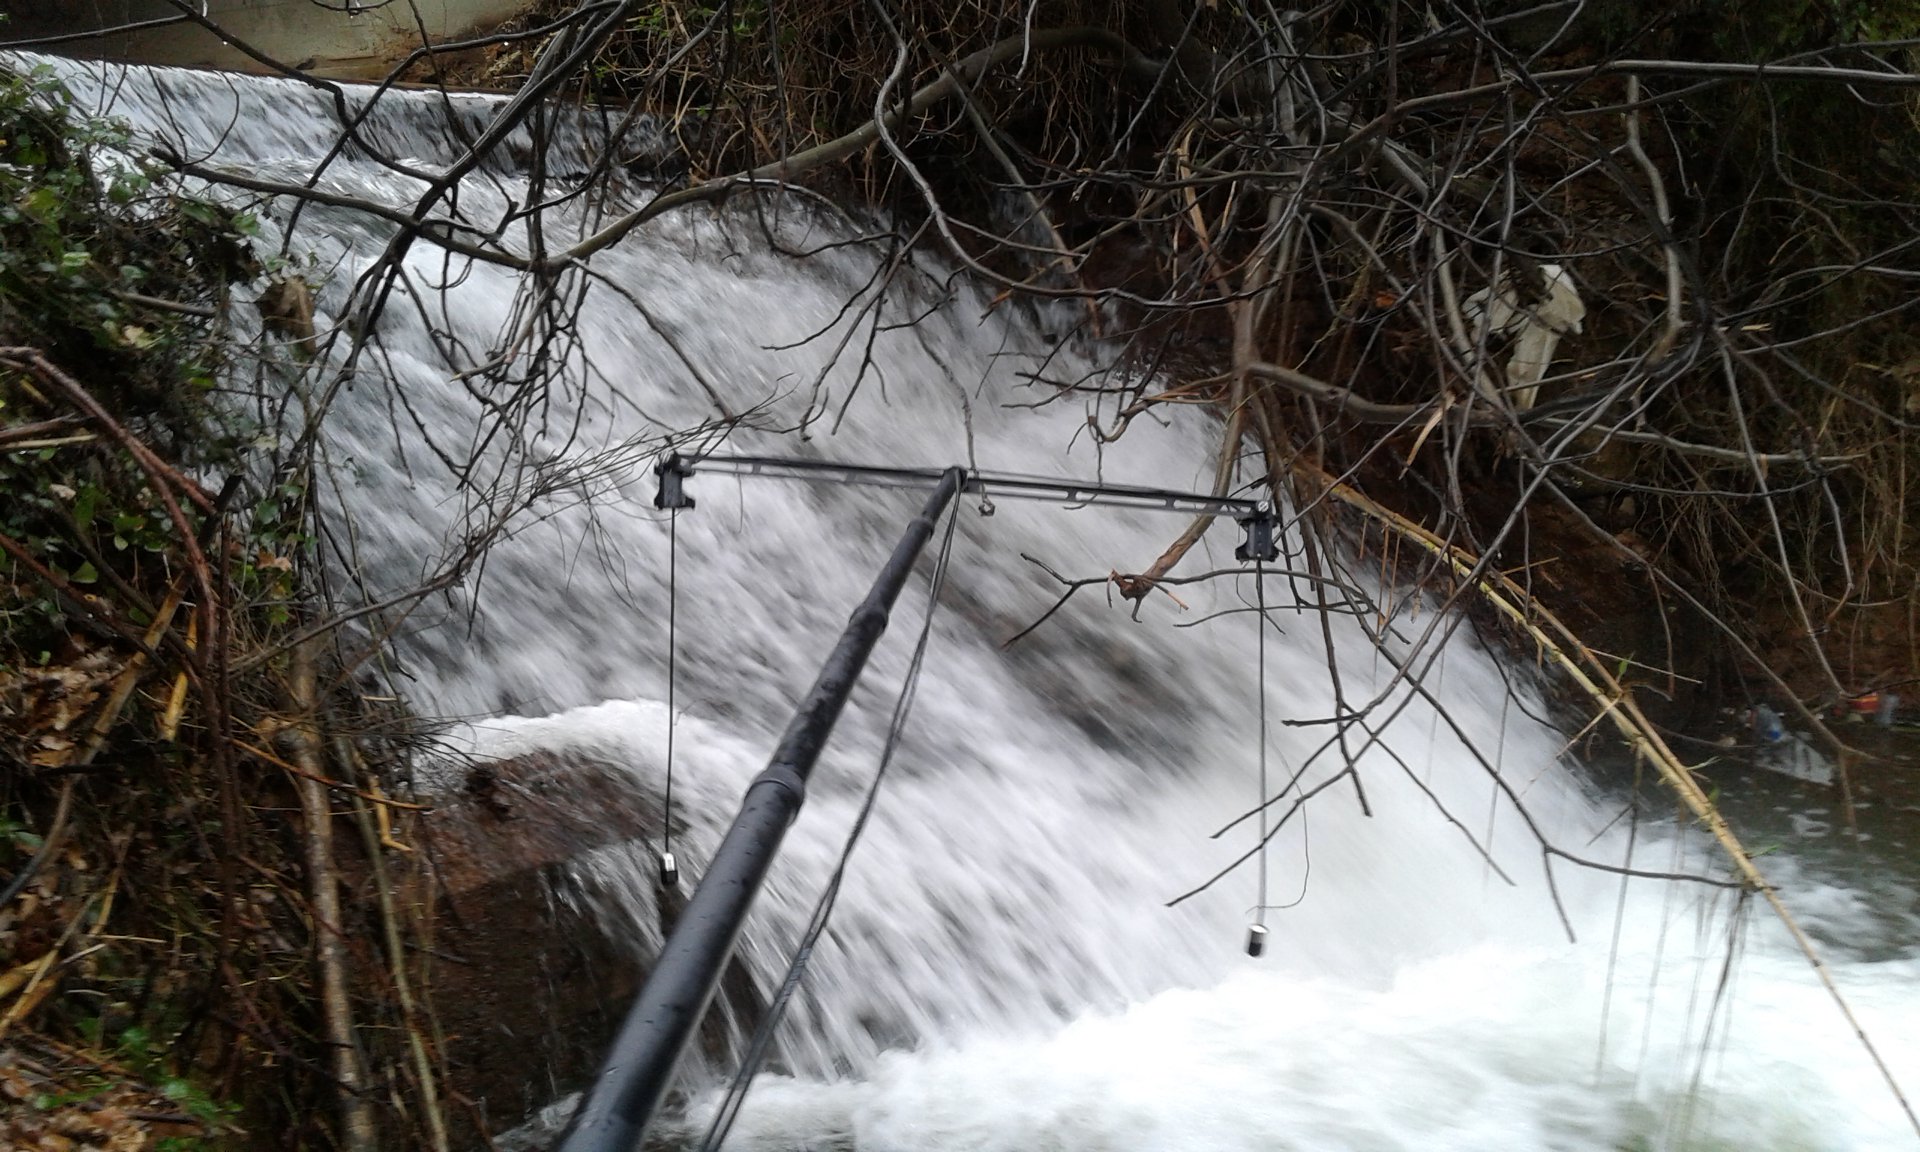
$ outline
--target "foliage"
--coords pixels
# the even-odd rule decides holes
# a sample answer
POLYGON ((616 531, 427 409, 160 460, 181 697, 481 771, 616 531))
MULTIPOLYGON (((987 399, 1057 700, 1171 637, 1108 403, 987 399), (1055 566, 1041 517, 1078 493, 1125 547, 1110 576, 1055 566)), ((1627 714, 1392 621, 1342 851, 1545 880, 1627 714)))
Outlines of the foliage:
POLYGON ((297 565, 311 541, 300 479, 251 476, 247 450, 258 433, 224 388, 258 352, 234 334, 232 288, 261 274, 252 219, 232 204, 195 194, 135 150, 124 127, 79 113, 49 73, 0 70, 0 491, 0 854, 0 1085, 23 1105, 16 1130, 0 1125, 0 1140, 88 1140, 179 1151, 232 1145, 251 1128, 309 1143, 322 1125, 307 1118, 326 1083, 304 941, 315 920, 307 907, 293 781, 274 740, 285 705, 285 645, 307 596, 297 565), (250 657, 261 669, 236 683, 230 667, 250 657))
POLYGON ((101 397, 129 416, 154 417, 167 432, 198 432, 194 404, 214 383, 204 313, 224 296, 225 285, 256 270, 246 239, 254 230, 249 218, 155 185, 157 169, 130 148, 124 125, 70 113, 68 96, 42 65, 35 73, 0 73, 0 326, 14 342, 39 347, 61 362, 90 364, 115 387, 101 397), (153 300, 170 301, 175 309, 155 309, 153 300))
MULTIPOLYGON (((79 366, 96 399, 121 416, 137 434, 186 468, 231 467, 236 438, 212 417, 209 405, 221 356, 212 317, 231 280, 251 274, 250 221, 204 201, 179 196, 130 150, 124 126, 70 113, 67 93, 43 70, 26 74, 0 70, 0 344, 41 350, 54 362, 79 366)), ((0 370, 0 421, 41 430, 0 449, 0 484, 10 497, 0 515, 0 529, 85 596, 104 586, 153 587, 179 540, 150 481, 121 447, 71 423, 65 404, 18 368, 0 370)), ((15 593, 0 610, 0 668, 47 664, 73 633, 72 606, 8 558, 15 593)), ((151 604, 135 604, 127 622, 143 626, 151 604)))

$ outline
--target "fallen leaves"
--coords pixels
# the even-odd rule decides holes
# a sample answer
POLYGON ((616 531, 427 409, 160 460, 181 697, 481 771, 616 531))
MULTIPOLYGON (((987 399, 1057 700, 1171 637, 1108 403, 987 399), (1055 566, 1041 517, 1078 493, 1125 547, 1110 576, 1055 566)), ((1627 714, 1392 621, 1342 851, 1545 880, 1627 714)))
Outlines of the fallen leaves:
POLYGON ((61 767, 75 754, 78 723, 90 713, 124 665, 125 659, 104 648, 90 651, 75 660, 49 667, 20 669, 0 674, 0 727, 0 731, 17 735, 20 745, 6 750, 23 762, 40 767, 61 767))
POLYGON ((39 1152, 136 1152, 158 1147, 163 1140, 201 1134, 204 1127, 198 1119, 179 1111, 168 1095, 113 1065, 35 1038, 0 1051, 0 1148, 39 1152))

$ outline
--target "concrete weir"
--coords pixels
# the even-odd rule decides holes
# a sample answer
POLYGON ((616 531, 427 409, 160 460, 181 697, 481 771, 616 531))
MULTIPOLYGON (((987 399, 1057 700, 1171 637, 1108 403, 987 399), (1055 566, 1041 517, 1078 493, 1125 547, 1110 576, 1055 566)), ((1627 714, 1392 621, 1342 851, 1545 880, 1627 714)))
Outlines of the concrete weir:
POLYGON ((373 78, 425 40, 437 43, 456 41, 491 28, 528 6, 527 0, 195 0, 194 6, 224 37, 164 0, 0 0, 0 41, 7 46, 95 58, 255 72, 270 71, 257 56, 337 79, 373 78))

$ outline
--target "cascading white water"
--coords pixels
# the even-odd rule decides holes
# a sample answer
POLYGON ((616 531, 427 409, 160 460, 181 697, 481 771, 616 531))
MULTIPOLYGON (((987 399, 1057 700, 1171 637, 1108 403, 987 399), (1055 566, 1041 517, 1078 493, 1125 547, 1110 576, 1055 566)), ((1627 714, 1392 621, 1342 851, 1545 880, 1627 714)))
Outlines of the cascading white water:
MULTIPOLYGON (((1481 762, 1498 770, 1556 845, 1617 863, 1627 842, 1577 780, 1525 679, 1458 634, 1428 676, 1460 733, 1415 699, 1358 762, 1371 817, 1345 781, 1318 796, 1272 845, 1269 956, 1252 963, 1239 950, 1256 889, 1247 868, 1176 909, 1162 906, 1250 847, 1253 824, 1208 838, 1257 800, 1254 618, 1245 574, 1149 598, 1137 622, 1093 587, 1011 651, 1000 644, 1047 609, 1061 589, 1026 553, 1073 578, 1144 567, 1184 525, 1159 513, 1002 502, 990 518, 966 506, 906 742, 782 1041, 787 1075, 758 1086, 733 1137, 737 1148, 989 1149, 1850 1148, 1905 1146, 1905 1121, 1811 974, 1763 920, 1728 920, 1731 897, 1708 888, 1614 879, 1556 863, 1559 899, 1581 942, 1567 943, 1536 844, 1481 762), (1732 922, 1746 924, 1726 989, 1718 990, 1732 922)), ((465 587, 434 600, 401 645, 415 704, 469 721, 460 739, 479 756, 556 749, 622 766, 649 795, 664 789, 667 523, 650 506, 641 448, 716 415, 714 397, 766 428, 790 426, 820 397, 834 411, 804 438, 741 429, 733 447, 864 463, 947 465, 1203 488, 1218 429, 1195 410, 1139 421, 1101 451, 1082 404, 1020 375, 1079 376, 1100 350, 1055 345, 1048 315, 1017 312, 922 273, 889 296, 890 316, 930 315, 873 341, 874 374, 849 395, 865 335, 814 390, 882 254, 851 245, 796 258, 773 251, 755 219, 697 211, 664 218, 594 259, 569 386, 547 397, 535 430, 481 448, 489 475, 559 477, 465 587)), ((919 494, 702 476, 678 525, 677 849, 693 878, 919 494)), ((420 244, 354 387, 331 416, 329 447, 371 601, 429 574, 489 505, 447 474, 491 429, 464 371, 500 350, 522 319, 509 273, 445 260, 420 244)), ((76 92, 210 164, 303 181, 336 130, 328 102, 292 84, 187 73, 68 71, 76 92)), ((922 608, 910 589, 836 737, 742 945, 763 987, 776 980, 860 800, 922 608)), ((1920 1085, 1920 1012, 1902 990, 1920 969, 1905 946, 1836 960, 1836 975, 1899 1074, 1920 1085)), ((350 281, 381 251, 392 227, 346 209, 307 207, 289 246, 326 279, 320 316, 338 319, 350 281)), ((1318 618, 1280 610, 1268 649, 1267 701, 1275 718, 1324 718, 1335 710, 1318 618)), ((635 844, 578 860, 575 889, 644 951, 655 943, 654 845, 635 844)), ((427 170, 456 156, 437 97, 392 93, 379 122, 379 146, 427 170)), ((1368 699, 1394 672, 1352 619, 1332 620, 1347 698, 1368 699)), ((328 190, 403 205, 421 184, 353 154, 327 168, 328 190)), ((1641 831, 1636 864, 1673 871, 1703 868, 1705 851, 1679 830, 1641 831)), ((507 165, 493 165, 462 187, 462 210, 485 220, 525 190, 507 165)), ((1276 725, 1269 747, 1276 790, 1332 730, 1276 725)), ((775 229, 796 248, 847 239, 849 225, 788 206, 775 229)), ((1232 526, 1218 527, 1182 570, 1234 569, 1232 526)), ((1805 877, 1806 900, 1827 902, 1827 935, 1846 937, 1844 891, 1805 877)), ((547 213, 551 235, 580 232, 582 206, 547 213)), ((1310 789, 1333 771, 1323 756, 1300 781, 1310 789)), ((490 106, 474 101, 458 117, 470 129, 490 106)))

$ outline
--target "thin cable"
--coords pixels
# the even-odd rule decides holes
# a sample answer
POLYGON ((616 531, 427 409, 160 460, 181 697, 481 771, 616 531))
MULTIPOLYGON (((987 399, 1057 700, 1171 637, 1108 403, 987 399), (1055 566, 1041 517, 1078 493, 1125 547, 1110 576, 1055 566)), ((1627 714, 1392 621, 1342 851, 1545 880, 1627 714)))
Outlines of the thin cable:
POLYGON ((669 512, 670 539, 668 585, 668 644, 667 699, 668 713, 665 778, 660 860, 663 884, 671 884, 677 880, 677 866, 671 851, 674 750, 676 715, 677 648, 677 529, 678 507, 669 512))
POLYGON ((1257 647, 1257 680, 1259 696, 1259 832, 1258 893, 1256 919, 1263 919, 1268 908, 1268 818, 1269 814, 1267 753, 1268 737, 1268 714, 1266 672, 1266 608, 1264 596, 1264 562, 1256 559, 1255 563, 1258 642, 1257 647))
POLYGON ((948 522, 930 579, 927 607, 914 652, 894 708, 879 763, 834 869, 818 900, 811 919, 790 962, 777 993, 768 1006, 724 1098, 700 1146, 700 1152, 718 1152, 733 1126, 754 1076, 765 1061, 776 1028, 806 972, 815 947, 832 914, 852 854, 866 826, 900 740, 915 696, 938 602, 945 581, 958 517, 958 505, 948 512, 948 522))

